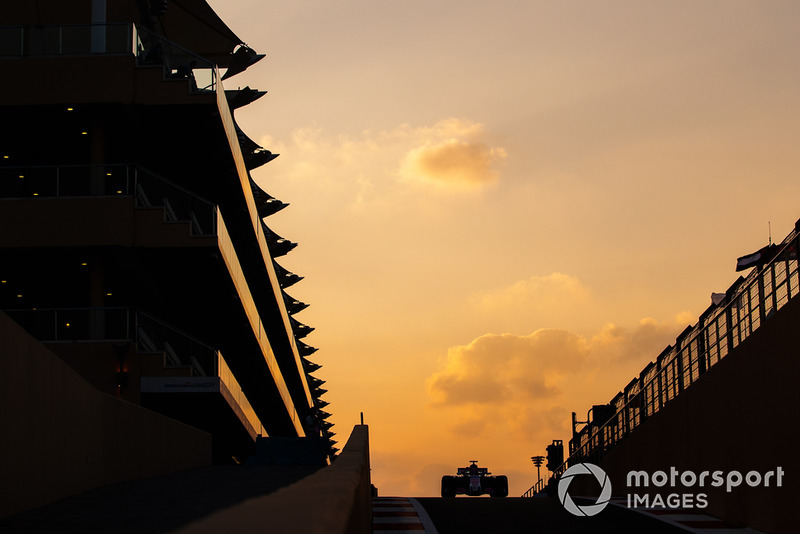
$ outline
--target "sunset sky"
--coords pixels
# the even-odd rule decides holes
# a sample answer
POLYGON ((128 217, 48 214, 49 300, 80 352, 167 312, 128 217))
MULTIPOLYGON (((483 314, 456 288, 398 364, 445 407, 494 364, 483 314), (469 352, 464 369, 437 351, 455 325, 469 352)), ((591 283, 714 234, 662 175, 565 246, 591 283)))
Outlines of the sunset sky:
POLYGON ((800 49, 797 30, 800 3, 789 1, 518 1, 364 0, 267 2, 263 0, 208 0, 220 16, 245 42, 268 57, 225 83, 228 88, 249 85, 270 93, 237 113, 237 120, 249 137, 282 156, 254 172, 254 178, 269 193, 292 205, 266 221, 275 232, 301 245, 279 263, 306 278, 288 292, 311 306, 295 318, 317 329, 305 341, 321 349, 311 358, 320 364, 340 448, 362 412, 370 428, 373 481, 381 495, 437 496, 441 477, 475 459, 495 473, 509 475, 511 495, 519 495, 536 481, 531 458, 554 439, 570 439, 570 411, 583 416, 592 404, 606 403, 710 304, 710 293, 725 291, 737 277, 735 259, 768 244, 770 222, 774 241, 783 239, 800 216, 800 49))

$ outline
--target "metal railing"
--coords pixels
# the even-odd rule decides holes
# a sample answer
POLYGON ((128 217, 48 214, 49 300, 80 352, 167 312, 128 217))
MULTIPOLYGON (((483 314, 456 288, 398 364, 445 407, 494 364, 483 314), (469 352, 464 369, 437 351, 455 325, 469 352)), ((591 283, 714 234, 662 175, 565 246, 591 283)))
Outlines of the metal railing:
POLYGON ((190 82, 190 91, 194 93, 213 93, 215 89, 214 64, 206 59, 156 33, 131 23, 107 23, 101 24, 37 25, 0 26, 0 57, 53 57, 127 55, 136 57, 138 65, 161 65, 164 69, 164 76, 168 79, 185 79, 190 82))
POLYGON ((216 207, 213 203, 143 167, 131 164, 105 164, 100 165, 69 165, 0 167, 0 198, 45 198, 123 196, 135 196, 136 208, 164 208, 166 222, 190 222, 190 236, 216 236, 216 207))
POLYGON ((190 222, 190 235, 197 237, 217 236, 217 208, 213 203, 178 185, 142 167, 135 167, 134 186, 136 202, 136 207, 142 209, 147 208, 162 207, 165 212, 165 218, 167 222, 190 222))
POLYGON ((798 270, 798 253, 800 249, 800 235, 796 227, 775 249, 772 259, 753 269, 746 278, 739 278, 728 290, 723 301, 708 308, 701 316, 697 324, 686 329, 676 340, 675 344, 668 347, 611 401, 615 412, 608 420, 590 421, 570 443, 570 456, 559 469, 563 471, 566 466, 586 461, 596 461, 628 436, 636 428, 670 402, 746 339, 792 299, 798 296, 800 289, 800 274, 798 270))
POLYGON ((251 405, 239 383, 228 366, 221 352, 200 340, 145 312, 135 311, 135 338, 138 353, 155 353, 164 355, 164 368, 181 368, 189 370, 191 376, 206 377, 218 377, 233 399, 239 406, 243 415, 256 434, 267 435, 264 427, 251 405))
POLYGON ((104 196, 131 195, 135 167, 123 164, 96 165, 0 166, 0 198, 61 197, 104 196))
POLYGON ((137 345, 136 349, 138 353, 164 353, 164 368, 184 368, 191 370, 191 376, 218 376, 219 371, 218 362, 218 352, 212 347, 192 336, 145 312, 135 310, 134 314, 136 335, 134 339, 137 345))
POLYGON ((70 308, 7 309, 3 311, 40 342, 47 343, 80 342, 134 342, 138 353, 164 353, 164 368, 190 368, 192 376, 218 376, 217 350, 148 313, 129 307, 77 307, 70 308))
POLYGON ((194 376, 217 376, 216 350, 211 347, 149 314, 130 307, 77 307, 66 308, 9 309, 3 311, 40 342, 47 343, 76 342, 117 342, 128 341, 136 343, 136 351, 140 353, 165 353, 164 368, 186 367, 191 369, 194 376))
POLYGON ((158 65, 163 66, 166 79, 187 79, 190 83, 191 91, 195 93, 212 93, 216 91, 215 65, 208 60, 173 42, 158 34, 143 28, 139 28, 137 34, 137 49, 136 54, 139 65, 158 65))
POLYGON ((528 498, 532 497, 538 493, 544 491, 546 484, 544 479, 539 479, 536 483, 523 494, 522 497, 528 498))
POLYGON ((13 309, 2 310, 40 342, 71 342, 75 341, 92 342, 127 341, 133 339, 132 335, 134 331, 132 309, 119 307, 93 308, 80 307, 82 308, 13 309))
POLYGON ((0 57, 70 56, 83 55, 91 55, 134 54, 136 49, 137 31, 135 25, 128 23, 113 23, 109 24, 34 25, 0 26, 0 57))
POLYGON ((3 311, 40 342, 47 343, 76 342, 130 342, 135 343, 135 351, 140 354, 163 354, 165 369, 186 369, 191 376, 210 377, 219 377, 257 434, 266 435, 266 431, 221 353, 209 345, 150 314, 134 308, 122 307, 94 308, 7 309, 3 311))

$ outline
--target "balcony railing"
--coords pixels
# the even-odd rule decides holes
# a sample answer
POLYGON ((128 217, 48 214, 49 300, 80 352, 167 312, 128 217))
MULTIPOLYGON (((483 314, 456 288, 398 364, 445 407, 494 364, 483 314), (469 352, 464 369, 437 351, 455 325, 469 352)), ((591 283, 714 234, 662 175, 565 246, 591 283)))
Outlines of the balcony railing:
POLYGON ((106 55, 119 54, 135 54, 137 39, 135 25, 127 23, 108 24, 44 25, 25 25, 0 27, 0 57, 70 56, 102 54, 106 55))
POLYGON ((208 377, 219 377, 257 434, 266 434, 263 426, 221 353, 212 347, 150 314, 134 308, 118 307, 96 308, 7 309, 3 311, 40 342, 47 343, 78 342, 111 342, 118 343, 128 341, 134 343, 136 352, 140 354, 163 354, 165 369, 184 368, 193 376, 208 377))
POLYGON ((139 65, 160 65, 164 67, 166 79, 188 79, 193 93, 212 93, 216 91, 215 65, 206 59, 171 41, 160 35, 143 28, 139 28, 137 34, 138 38, 136 54, 139 65))
POLYGON ((158 207, 162 207, 165 212, 165 217, 168 222, 190 222, 190 235, 197 237, 217 236, 217 208, 213 203, 174 183, 146 169, 139 167, 134 167, 134 189, 137 208, 141 209, 158 207))
POLYGON ((202 57, 158 34, 130 23, 111 23, 107 24, 42 25, 0 26, 0 58, 94 56, 125 55, 136 56, 138 65, 162 65, 166 79, 185 79, 189 81, 191 92, 200 93, 215 92, 214 64, 202 57))
POLYGON ((136 349, 138 353, 164 353, 164 368, 183 368, 191 370, 191 376, 218 376, 219 370, 217 352, 214 348, 160 320, 154 316, 141 311, 134 311, 134 321, 136 349))
POLYGON ((136 174, 136 167, 122 164, 110 164, 108 165, 92 165, 4 166, 0 167, 0 198, 57 197, 105 196, 131 195, 136 174))
POLYGON ((0 167, 0 198, 26 198, 134 196, 136 208, 164 208, 166 222, 190 222, 190 236, 216 236, 216 208, 214 204, 147 169, 136 165, 113 164, 109 165, 85 165, 0 167))
POLYGON ((133 339, 134 326, 131 308, 103 308, 18 309, 2 310, 40 342, 58 342, 91 341, 113 342, 128 341, 133 339))
POLYGON ((93 307, 87 308, 10 309, 4 311, 30 334, 38 340, 45 343, 80 342, 135 342, 137 353, 163 353, 165 368, 179 367, 190 368, 193 376, 216 376, 218 369, 215 349, 173 327, 153 316, 134 308, 122 307, 93 307))

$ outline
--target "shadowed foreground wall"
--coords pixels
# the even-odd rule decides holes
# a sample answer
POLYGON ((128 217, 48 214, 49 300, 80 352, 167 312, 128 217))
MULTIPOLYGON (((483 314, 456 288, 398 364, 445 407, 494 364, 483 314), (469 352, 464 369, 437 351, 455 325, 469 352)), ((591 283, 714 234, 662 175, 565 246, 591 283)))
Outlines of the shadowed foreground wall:
POLYGON ((0 467, 0 518, 35 507, 87 489, 118 481, 157 475, 211 463, 211 435, 135 405, 97 391, 61 360, 30 336, 7 316, 0 311, 0 467))
POLYGON ((177 532, 181 534, 247 534, 265 531, 265 525, 269 526, 268 532, 315 534, 371 534, 371 496, 368 425, 356 425, 344 448, 333 463, 296 483, 264 497, 255 498, 201 520, 177 532))
MULTIPOLYGON (((800 515, 796 509, 800 486, 800 464, 795 417, 800 396, 800 299, 793 299, 697 381, 659 411, 601 459, 598 463, 610 476, 614 495, 637 494, 707 494, 707 512, 734 523, 742 523, 758 530, 773 533, 800 533, 800 515), (676 488, 627 488, 627 473, 632 470, 663 471, 669 474, 672 466, 679 472, 690 470, 698 475, 704 471, 738 471, 744 476, 750 471, 776 471, 779 466, 785 471, 782 487, 775 487, 775 475, 769 487, 750 487, 744 482, 729 493, 722 488, 705 487, 685 487, 678 481, 676 488)), ((583 479, 593 477, 579 477, 569 494, 598 494, 583 479)))

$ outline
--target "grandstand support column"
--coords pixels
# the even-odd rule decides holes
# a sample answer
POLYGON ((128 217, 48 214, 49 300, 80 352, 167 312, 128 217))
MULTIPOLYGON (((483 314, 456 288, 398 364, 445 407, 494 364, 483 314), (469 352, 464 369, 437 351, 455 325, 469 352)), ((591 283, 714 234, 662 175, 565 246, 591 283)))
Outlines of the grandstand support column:
POLYGON ((105 268, 102 258, 98 253, 91 256, 86 266, 80 266, 89 269, 89 287, 88 306, 95 311, 89 317, 90 339, 103 339, 105 335, 105 315, 103 309, 105 305, 106 292, 105 273, 105 268))
POLYGON ((89 170, 90 174, 90 191, 92 196, 100 196, 106 194, 105 187, 105 169, 104 165, 105 161, 105 130, 104 119, 96 110, 92 115, 90 130, 81 134, 89 136, 90 149, 89 160, 91 165, 89 170))

